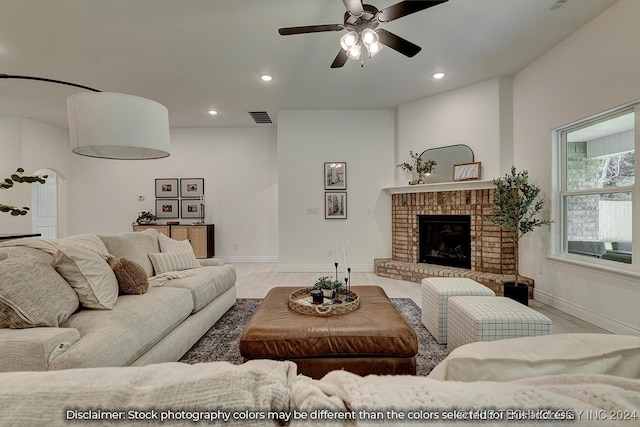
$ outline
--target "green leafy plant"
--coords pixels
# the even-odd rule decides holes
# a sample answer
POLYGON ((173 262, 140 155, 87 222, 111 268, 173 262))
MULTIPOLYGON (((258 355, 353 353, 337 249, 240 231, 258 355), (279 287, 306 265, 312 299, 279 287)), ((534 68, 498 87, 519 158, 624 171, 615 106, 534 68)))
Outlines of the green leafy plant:
MULTIPOLYGON (((47 175, 39 176, 27 176, 23 175, 24 169, 20 167, 9 177, 4 179, 4 181, 0 183, 0 189, 9 189, 13 187, 15 183, 37 183, 44 184, 46 181, 47 175)), ((19 208, 19 207, 0 204, 0 212, 9 213, 13 216, 17 216, 26 215, 30 211, 28 207, 19 208)))
POLYGON ((515 279, 514 283, 519 287, 519 276, 518 263, 520 238, 532 231, 537 227, 553 223, 552 220, 536 217, 542 210, 545 202, 539 198, 540 188, 536 185, 529 182, 528 170, 517 172, 515 166, 512 166, 511 171, 501 178, 492 180, 495 187, 491 222, 505 230, 511 232, 514 245, 515 279))
POLYGON ((143 211, 138 213, 138 216, 136 220, 136 223, 141 224, 148 224, 154 222, 158 220, 158 217, 150 211, 143 211))
POLYGON ((311 289, 318 289, 322 290, 325 289, 332 290, 336 290, 342 286, 342 284, 340 281, 334 280, 327 276, 323 276, 318 279, 311 289))
POLYGON ((420 154, 410 151, 409 153, 412 160, 411 164, 410 162, 405 162, 398 164, 397 167, 407 172, 412 173, 416 173, 420 175, 433 173, 435 164, 437 164, 435 160, 430 159, 425 161, 421 158, 420 154))

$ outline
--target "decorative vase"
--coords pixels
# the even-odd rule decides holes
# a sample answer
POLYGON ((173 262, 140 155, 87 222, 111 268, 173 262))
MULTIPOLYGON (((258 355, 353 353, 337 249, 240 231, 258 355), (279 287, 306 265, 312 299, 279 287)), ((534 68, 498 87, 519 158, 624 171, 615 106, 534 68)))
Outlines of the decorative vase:
POLYGON ((414 172, 412 172, 411 175, 411 180, 409 183, 410 185, 414 185, 418 183, 420 177, 418 173, 414 172))
POLYGON ((324 297, 329 298, 334 298, 336 291, 335 289, 322 289, 322 294, 323 292, 324 297))

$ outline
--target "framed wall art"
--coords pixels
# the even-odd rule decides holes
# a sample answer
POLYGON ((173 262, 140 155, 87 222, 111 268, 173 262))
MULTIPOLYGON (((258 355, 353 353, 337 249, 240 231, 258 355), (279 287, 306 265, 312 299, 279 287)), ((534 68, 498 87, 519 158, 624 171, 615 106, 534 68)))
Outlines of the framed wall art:
POLYGON ((161 179, 155 179, 155 198, 178 198, 178 178, 165 178, 161 179))
POLYGON ((325 192, 325 219, 347 219, 347 192, 325 192))
POLYGON ((470 163, 455 164, 453 167, 453 181, 457 181, 480 180, 481 162, 472 162, 470 163))
POLYGON ((156 216, 162 219, 175 218, 179 218, 179 203, 177 199, 156 199, 156 216))
POLYGON ((346 162, 324 162, 324 190, 346 190, 346 162))
POLYGON ((200 197, 204 195, 204 178, 181 178, 180 181, 180 198, 195 198, 200 197))
POLYGON ((200 218, 204 217, 204 207, 202 199, 181 199, 181 208, 182 218, 200 218))

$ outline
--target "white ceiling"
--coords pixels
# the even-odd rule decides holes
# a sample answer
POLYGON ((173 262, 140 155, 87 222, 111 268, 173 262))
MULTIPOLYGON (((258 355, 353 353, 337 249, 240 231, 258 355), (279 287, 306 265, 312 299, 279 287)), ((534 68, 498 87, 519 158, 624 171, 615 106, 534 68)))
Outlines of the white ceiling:
MULTIPOLYGON (((350 59, 342 69, 329 68, 339 49, 338 41, 343 32, 280 36, 277 31, 280 27, 341 23, 345 9, 341 0, 0 0, 0 74, 30 75, 73 82, 105 91, 126 93, 153 99, 168 107, 171 127, 256 126, 247 111, 267 111, 275 123, 279 109, 363 109, 394 108, 398 105, 494 77, 513 75, 618 0, 570 0, 555 12, 550 9, 557 0, 454 0, 380 26, 422 47, 421 53, 410 59, 387 47, 363 66, 350 59), (430 77, 434 71, 445 71, 448 77, 437 82, 430 77), (274 75, 274 80, 267 84, 257 79, 262 72, 274 75), (209 108, 220 111, 216 117, 206 114, 209 108)), ((19 115, 67 128, 66 97, 81 90, 71 87, 36 81, 0 79, 0 115, 19 115)), ((399 0, 366 0, 381 10, 399 0)))

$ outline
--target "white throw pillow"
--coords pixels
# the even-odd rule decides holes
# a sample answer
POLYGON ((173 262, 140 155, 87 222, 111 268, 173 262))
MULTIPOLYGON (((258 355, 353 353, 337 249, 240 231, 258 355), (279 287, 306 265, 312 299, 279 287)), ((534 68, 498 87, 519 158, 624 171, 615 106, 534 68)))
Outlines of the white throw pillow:
POLYGON ((162 233, 159 233, 158 237, 160 248, 162 253, 177 252, 183 252, 189 250, 193 250, 191 244, 189 240, 185 240, 179 241, 166 236, 162 233))
POLYGON ((156 275, 172 271, 180 271, 200 267, 200 265, 194 254, 192 249, 180 252, 156 253, 152 253, 148 255, 153 265, 156 275))
POLYGON ((45 326, 57 327, 65 321, 79 306, 78 297, 68 284, 48 263, 21 250, 10 251, 7 259, 0 261, 0 328, 24 328, 45 326))
POLYGON ((96 252, 74 245, 60 245, 56 254, 55 267, 76 292, 83 307, 93 309, 112 309, 118 297, 118 283, 114 273, 106 261, 96 252))

